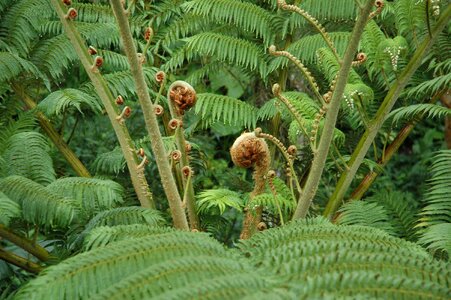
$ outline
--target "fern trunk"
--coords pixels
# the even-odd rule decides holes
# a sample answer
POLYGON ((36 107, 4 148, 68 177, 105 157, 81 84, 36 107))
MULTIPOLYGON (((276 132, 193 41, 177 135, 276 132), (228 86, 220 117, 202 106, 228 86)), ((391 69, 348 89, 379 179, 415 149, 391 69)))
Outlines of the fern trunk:
POLYGON ((101 74, 92 71, 93 60, 88 53, 87 48, 82 38, 76 28, 73 22, 65 18, 65 8, 62 2, 57 0, 50 0, 60 19, 64 29, 91 81, 105 108, 110 121, 118 139, 123 154, 127 164, 134 189, 140 202, 142 207, 155 207, 151 193, 144 174, 144 169, 138 167, 139 161, 134 148, 133 142, 126 126, 116 119, 120 113, 118 108, 115 103, 115 99, 111 93, 104 78, 101 74))
POLYGON ((346 192, 350 185, 369 148, 370 148, 376 136, 383 124, 387 116, 414 73, 421 64, 424 56, 436 40, 441 32, 448 23, 451 15, 451 5, 449 5, 437 22, 436 26, 433 30, 418 47, 410 61, 407 65, 395 84, 390 89, 376 114, 375 118, 370 122, 368 127, 360 140, 353 153, 349 162, 349 168, 343 172, 329 201, 324 212, 325 217, 332 218, 342 202, 346 192))
POLYGON ((110 2, 117 21, 125 52, 130 65, 132 75, 134 80, 139 101, 143 111, 145 123, 150 137, 152 150, 157 164, 163 187, 169 203, 173 219, 174 227, 182 229, 188 229, 188 224, 184 210, 182 206, 181 198, 178 192, 176 183, 174 179, 164 146, 157 119, 154 110, 154 106, 150 98, 147 85, 146 86, 141 64, 139 63, 136 50, 129 26, 128 19, 125 13, 124 8, 120 0, 111 0, 110 2))
POLYGON ((325 164, 333 136, 341 101, 351 68, 353 60, 357 51, 358 45, 374 1, 367 0, 364 6, 361 8, 359 16, 355 25, 339 71, 334 92, 326 114, 324 126, 318 148, 314 156, 310 173, 306 182, 303 193, 300 197, 298 204, 292 219, 305 218, 316 193, 325 164))

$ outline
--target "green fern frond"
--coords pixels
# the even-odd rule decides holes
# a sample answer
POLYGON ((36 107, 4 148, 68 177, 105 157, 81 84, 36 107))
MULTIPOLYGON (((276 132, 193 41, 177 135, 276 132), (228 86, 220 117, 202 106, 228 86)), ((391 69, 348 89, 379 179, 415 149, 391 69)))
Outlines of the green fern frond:
MULTIPOLYGON (((284 92, 282 95, 287 98, 299 114, 304 118, 312 120, 319 111, 319 105, 312 99, 306 94, 301 92, 289 91, 291 92, 284 92)), ((283 120, 292 120, 293 117, 286 107, 285 105, 281 104, 279 100, 274 97, 264 104, 258 111, 257 115, 259 120, 267 120, 273 118, 277 113, 281 112, 283 120)))
POLYGON ((417 43, 421 40, 421 36, 425 33, 426 29, 426 23, 425 18, 426 14, 425 7, 425 3, 422 1, 398 0, 395 4, 395 23, 399 33, 410 38, 408 39, 417 43))
POLYGON ((21 209, 19 204, 12 200, 6 195, 4 193, 0 192, 0 224, 5 224, 3 225, 8 226, 10 222, 10 220, 14 218, 18 218, 21 214, 21 209))
POLYGON ((126 163, 122 152, 120 148, 116 147, 115 149, 109 152, 99 154, 93 163, 93 167, 96 171, 96 173, 111 174, 117 174, 124 170, 126 163))
POLYGON ((195 86, 201 83, 207 76, 211 76, 219 73, 223 69, 227 66, 224 62, 215 61, 213 61, 209 63, 189 73, 189 74, 186 78, 186 82, 188 82, 194 86, 195 86))
POLYGON ((99 213, 86 225, 86 229, 88 229, 100 226, 130 225, 131 224, 144 224, 152 226, 157 226, 163 224, 164 220, 159 212, 159 211, 151 209, 140 207, 132 207, 125 207, 115 208, 105 211, 99 213))
POLYGON ((198 198, 197 202, 198 212, 202 214, 210 214, 215 211, 218 210, 221 216, 227 208, 234 208, 240 211, 244 205, 243 200, 243 196, 236 192, 226 189, 211 189, 209 190, 205 190, 197 195, 197 199, 198 198))
POLYGON ((77 207, 75 201, 62 197, 47 190, 41 185, 24 177, 18 176, 10 176, 0 180, 0 190, 8 197, 20 205, 23 217, 27 222, 38 225, 42 225, 46 227, 51 228, 57 226, 62 228, 69 226, 75 216, 77 207))
MULTIPOLYGON (((288 135, 290 143, 296 145, 309 143, 306 139, 311 137, 306 137, 299 124, 297 121, 292 121, 289 126, 288 135)), ((344 145, 345 140, 346 136, 342 131, 335 127, 333 134, 333 139, 338 147, 344 145)), ((313 128, 314 120, 310 119, 303 119, 303 126, 308 134, 310 133, 313 128)), ((318 129, 319 137, 321 132, 324 125, 324 121, 320 121, 318 129)))
POLYGON ((385 40, 385 36, 378 24, 372 19, 366 26, 364 31, 362 35, 361 44, 361 48, 363 52, 367 55, 367 60, 364 64, 369 74, 370 79, 374 79, 378 73, 380 69, 377 60, 379 48, 379 44, 385 40))
POLYGON ((392 235, 396 236, 396 233, 390 221, 390 217, 384 207, 377 204, 363 201, 354 200, 344 204, 339 211, 339 216, 337 219, 337 223, 343 225, 356 225, 367 226, 380 229, 392 235))
MULTIPOLYGON (((317 63, 317 50, 328 46, 320 34, 316 34, 303 37, 296 41, 291 44, 286 50, 287 51, 292 54, 296 57, 303 63, 307 65, 313 64, 317 63)), ((349 40, 350 34, 349 32, 330 32, 329 35, 335 46, 339 55, 344 55, 345 50, 349 40)), ((271 61, 268 72, 272 72, 281 68, 284 68, 289 65, 289 61, 285 58, 281 57, 277 57, 271 61)))
MULTIPOLYGON (((0 132, 0 153, 3 153, 6 149, 8 140, 15 134, 19 133, 28 132, 32 130, 36 125, 36 120, 34 114, 30 113, 21 113, 14 122, 7 124, 2 124, 0 132)), ((3 119, 7 121, 7 118, 3 119)))
POLYGON ((0 52, 0 81, 8 81, 17 78, 19 74, 24 72, 33 75, 37 77, 42 77, 42 75, 37 68, 37 67, 30 62, 18 56, 18 55, 7 52, 0 52))
POLYGON ((77 109, 82 115, 83 113, 82 108, 85 109, 87 108, 95 113, 100 113, 102 109, 100 105, 97 100, 93 97, 77 89, 68 88, 66 89, 61 89, 51 93, 38 104, 38 109, 44 112, 49 117, 56 115, 57 116, 71 109, 77 109))
POLYGON ((170 232, 174 230, 168 228, 151 226, 142 224, 132 224, 130 225, 120 225, 109 227, 111 226, 101 226, 94 228, 88 233, 83 242, 83 247, 84 251, 92 250, 92 249, 105 246, 111 243, 123 240, 134 238, 138 238, 156 234, 161 233, 170 232))
POLYGON ((211 32, 204 32, 185 39, 186 42, 184 46, 175 52, 171 59, 166 62, 164 69, 168 71, 172 71, 183 65, 185 60, 190 61, 195 57, 200 56, 212 56, 221 61, 226 61, 231 64, 235 64, 253 71, 259 72, 264 79, 267 73, 267 56, 263 53, 262 49, 255 44, 243 39, 233 37, 211 32))
POLYGON ((198 97, 195 108, 195 113, 201 117, 205 125, 208 126, 215 122, 220 121, 226 124, 237 126, 242 126, 251 129, 256 127, 257 117, 257 110, 255 107, 235 98, 215 94, 206 93, 202 94, 198 94, 198 97))
POLYGON ((301 2, 300 7, 308 12, 313 16, 320 21, 334 21, 353 20, 357 15, 357 6, 353 0, 344 0, 326 1, 306 0, 301 2))
POLYGON ((427 80, 412 88, 407 92, 407 97, 412 97, 416 96, 416 97, 429 95, 433 95, 439 92, 447 89, 451 84, 451 73, 446 73, 446 74, 434 78, 430 80, 427 80))
POLYGON ((140 271, 158 264, 170 266, 175 259, 182 258, 189 262, 188 257, 203 255, 221 258, 230 257, 221 244, 204 234, 173 231, 169 233, 163 233, 137 239, 121 241, 77 255, 44 270, 39 277, 29 283, 16 295, 16 299, 84 299, 91 298, 94 294, 103 290, 140 271), (98 276, 102 273, 106 276, 98 276))
POLYGON ((169 46, 176 41, 178 41, 194 33, 200 32, 204 29, 209 27, 207 26, 212 22, 208 19, 204 18, 191 14, 184 14, 183 18, 177 19, 171 23, 168 27, 164 27, 161 33, 157 33, 156 39, 160 40, 156 42, 156 47, 158 47, 160 42, 164 46, 169 46))
POLYGON ((424 103, 422 104, 416 104, 403 107, 394 110, 387 116, 387 120, 392 119, 392 124, 396 126, 399 123, 413 120, 417 117, 421 117, 424 116, 428 118, 440 118, 445 117, 451 114, 451 109, 435 104, 424 103))
POLYGON ((263 193, 256 196, 252 199, 252 204, 259 205, 268 208, 272 212, 277 214, 279 206, 283 215, 288 215, 293 212, 294 208, 296 207, 296 203, 293 201, 292 197, 286 198, 276 193, 276 197, 271 193, 263 193))
POLYGON ((129 70, 130 68, 127 57, 126 56, 113 51, 96 49, 97 50, 99 54, 104 60, 102 67, 106 70, 113 70, 118 71, 125 70, 129 70))
POLYGON ((109 5, 86 3, 82 3, 78 2, 73 4, 73 7, 77 9, 78 14, 77 18, 77 22, 98 23, 114 23, 115 21, 114 15, 109 5))
POLYGON ((55 173, 52 160, 48 152, 48 145, 44 136, 36 132, 24 132, 15 134, 8 139, 5 152, 3 154, 4 159, 9 162, 8 175, 20 175, 42 184, 47 185, 55 180, 55 173))
MULTIPOLYGON (((332 82, 335 78, 340 68, 340 65, 333 54, 329 49, 325 48, 321 48, 317 50, 318 60, 321 70, 323 74, 329 82, 332 82)), ((361 77, 352 69, 349 74, 348 83, 355 84, 362 83, 361 77)))
POLYGON ((444 251, 448 254, 448 259, 451 252, 451 234, 450 236, 451 228, 451 223, 443 223, 439 224, 436 224, 429 227, 422 231, 421 236, 417 242, 425 246, 430 250, 434 252, 444 251))
POLYGON ((123 203, 123 198, 124 190, 121 185, 111 180, 105 180, 93 178, 73 177, 69 177, 56 180, 46 187, 46 189, 52 192, 78 201, 83 210, 86 215, 91 216, 100 211, 113 208, 119 204, 123 203))
POLYGON ((194 0, 185 3, 182 7, 199 18, 205 18, 217 22, 230 24, 231 23, 249 32, 255 32, 256 36, 262 38, 266 46, 269 46, 272 42, 274 38, 274 30, 272 27, 272 15, 264 9, 254 4, 237 0, 212 0, 210 1, 194 0))

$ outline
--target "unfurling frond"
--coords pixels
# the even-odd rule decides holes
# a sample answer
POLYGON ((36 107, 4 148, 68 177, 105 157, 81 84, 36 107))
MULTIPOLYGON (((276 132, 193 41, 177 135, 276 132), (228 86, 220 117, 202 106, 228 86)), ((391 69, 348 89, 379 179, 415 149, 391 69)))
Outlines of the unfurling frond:
POLYGON ((190 61, 192 58, 200 56, 214 56, 217 60, 226 61, 231 64, 235 64, 253 71, 259 72, 264 79, 267 74, 267 58, 262 49, 255 44, 243 39, 233 37, 211 32, 204 32, 185 39, 186 43, 181 49, 177 50, 169 61, 163 66, 167 70, 172 71, 183 65, 185 60, 190 61))
POLYGON ((42 225, 49 228, 54 227, 67 227, 73 220, 77 208, 75 201, 63 197, 47 190, 43 186, 24 177, 18 176, 10 176, 0 180, 0 190, 8 197, 20 205, 23 217, 26 221, 33 224, 42 225))
POLYGON ((3 154, 3 158, 9 163, 8 174, 11 175, 20 175, 28 178, 32 180, 45 185, 50 183, 55 180, 55 172, 54 172, 52 159, 48 153, 48 145, 44 136, 39 133, 30 131, 15 134, 8 139, 5 152, 3 154))
POLYGON ((121 185, 113 181, 93 178, 73 177, 58 179, 46 187, 46 189, 52 192, 78 201, 83 210, 86 215, 91 216, 100 211, 112 208, 123 202, 123 195, 124 191, 121 185))
POLYGON ((208 126, 215 122, 219 121, 233 126, 240 126, 251 129, 256 127, 257 117, 257 109, 253 106, 235 98, 213 94, 206 93, 204 94, 198 94, 197 102, 195 108, 195 113, 201 117, 205 125, 208 126))
POLYGON ((21 213, 20 205, 14 201, 9 198, 4 193, 0 192, 0 224, 5 224, 3 225, 8 226, 11 219, 19 217, 21 213))
POLYGON ((205 190, 198 195, 197 205, 199 213, 204 214, 212 213, 215 209, 222 215, 227 208, 234 208, 240 211, 244 205, 243 200, 243 196, 236 192, 230 190, 224 189, 213 189, 209 190, 205 190))
POLYGON ((395 231, 390 221, 389 215, 385 209, 381 206, 375 203, 371 203, 363 201, 355 200, 347 203, 343 205, 339 211, 339 216, 337 219, 337 224, 348 225, 356 225, 367 226, 377 228, 383 230, 392 235, 396 235, 395 231))
POLYGON ((394 110, 388 115, 387 119, 392 119, 392 123, 395 125, 399 124, 399 122, 406 122, 414 120, 417 117, 427 116, 427 118, 439 118, 444 117, 451 114, 451 109, 435 104, 424 103, 422 104, 416 104, 410 105, 406 107, 402 107, 394 110))
POLYGON ((97 100, 94 97, 79 90, 75 89, 67 88, 69 89, 61 89, 50 94, 45 98, 38 104, 38 108, 44 112, 48 116, 59 115, 72 108, 76 109, 81 113, 83 113, 82 110, 87 108, 93 112, 98 113, 101 111, 101 107, 97 100))

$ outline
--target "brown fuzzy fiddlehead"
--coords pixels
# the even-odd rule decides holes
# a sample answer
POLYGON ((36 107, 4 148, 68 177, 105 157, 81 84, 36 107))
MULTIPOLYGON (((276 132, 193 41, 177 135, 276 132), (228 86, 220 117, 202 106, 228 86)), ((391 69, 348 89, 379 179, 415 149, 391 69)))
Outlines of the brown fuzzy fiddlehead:
POLYGON ((183 81, 175 81, 169 88, 168 95, 168 99, 170 100, 178 115, 183 115, 185 111, 189 109, 195 105, 197 97, 196 93, 193 87, 187 83, 183 81))
POLYGON ((270 164, 270 154, 268 146, 264 139, 257 137, 253 131, 249 133, 244 133, 236 139, 230 150, 232 160, 237 167, 247 168, 254 167, 254 188, 250 196, 249 204, 243 224, 243 228, 240 237, 242 239, 248 239, 256 230, 261 218, 262 208, 261 206, 252 206, 252 199, 256 196, 264 192, 265 188, 265 180, 270 164))

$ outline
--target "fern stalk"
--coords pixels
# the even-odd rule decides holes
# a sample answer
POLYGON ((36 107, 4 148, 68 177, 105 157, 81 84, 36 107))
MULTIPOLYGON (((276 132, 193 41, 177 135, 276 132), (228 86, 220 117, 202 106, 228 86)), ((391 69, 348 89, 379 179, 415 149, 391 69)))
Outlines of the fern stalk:
POLYGON ((39 245, 28 240, 23 237, 17 235, 13 232, 7 229, 4 225, 0 224, 0 237, 11 242, 12 243, 23 249, 37 258, 42 261, 48 261, 51 257, 47 250, 39 245))
POLYGON ((154 112, 154 106, 151 101, 146 83, 144 77, 141 64, 139 63, 135 46, 131 33, 129 23, 122 4, 120 0, 111 0, 110 2, 117 21, 125 52, 130 65, 132 75, 134 80, 139 101, 143 111, 145 123, 150 137, 152 150, 155 158, 160 175, 163 187, 168 200, 175 228, 188 229, 188 224, 185 213, 182 207, 181 197, 178 192, 176 183, 171 170, 169 162, 168 162, 164 145, 156 116, 154 112))
MULTIPOLYGON (((39 111, 35 111, 35 114, 39 122, 41 127, 72 168, 77 175, 81 177, 91 177, 91 175, 87 169, 84 165, 70 148, 64 140, 51 123, 43 113, 39 111)), ((37 105, 35 101, 29 96, 19 84, 15 83, 11 85, 15 93, 19 95, 24 104, 31 110, 35 109, 37 105)))
POLYGON ((118 139, 123 154, 127 164, 134 189, 142 207, 155 207, 151 193, 144 174, 144 170, 138 167, 139 161, 134 148, 133 142, 127 128, 122 122, 118 122, 117 117, 120 113, 115 103, 115 99, 111 93, 103 76, 98 72, 92 71, 93 61, 88 52, 87 48, 82 38, 76 28, 74 23, 66 18, 64 12, 66 9, 61 1, 55 0, 50 0, 59 17, 67 36, 71 42, 77 54, 105 108, 110 121, 118 139))
POLYGON ((18 267, 31 273, 37 274, 43 269, 42 266, 15 254, 5 250, 1 247, 0 248, 0 259, 5 261, 18 267))
POLYGON ((337 76, 336 86, 327 111, 321 138, 312 163, 311 171, 305 185, 303 194, 300 196, 296 210, 292 219, 305 218, 316 193, 325 164, 332 140, 338 113, 340 108, 340 104, 351 69, 353 60, 357 51, 358 45, 373 4, 373 0, 367 0, 365 5, 360 9, 360 13, 355 25, 346 50, 340 70, 337 76))
POLYGON ((348 164, 349 168, 342 173, 334 191, 331 196, 324 212, 325 216, 332 218, 342 201, 346 192, 350 185, 356 173, 373 141, 387 116, 414 73, 421 64, 424 56, 433 44, 447 24, 451 15, 451 7, 449 5, 437 22, 435 27, 430 36, 426 36, 424 41, 418 46, 413 56, 398 79, 388 92, 383 102, 379 108, 374 118, 370 123, 355 149, 348 164))

